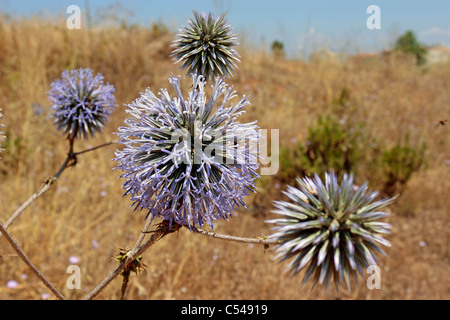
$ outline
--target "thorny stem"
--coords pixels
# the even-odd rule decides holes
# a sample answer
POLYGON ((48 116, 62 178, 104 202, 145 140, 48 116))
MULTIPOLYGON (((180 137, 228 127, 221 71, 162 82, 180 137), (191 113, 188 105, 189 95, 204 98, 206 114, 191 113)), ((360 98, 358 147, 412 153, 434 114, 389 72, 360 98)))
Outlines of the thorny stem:
MULTIPOLYGON (((272 245, 280 243, 278 240, 259 238, 249 238, 239 237, 228 235, 220 234, 213 232, 206 231, 192 226, 191 227, 194 231, 196 233, 214 238, 223 240, 236 242, 241 243, 245 243, 260 244, 266 246, 272 245)), ((189 225, 184 227, 189 228, 189 225)))
POLYGON ((147 221, 136 242, 132 249, 128 252, 127 256, 131 257, 132 256, 133 256, 136 251, 137 251, 145 237, 149 230, 150 226, 152 222, 152 219, 147 219, 147 221))
MULTIPOLYGON (((147 219, 147 221, 136 242, 132 249, 128 251, 129 252, 125 255, 128 257, 132 257, 141 245, 141 244, 145 237, 148 232, 149 234, 149 229, 152 222, 152 219, 147 219)), ((121 300, 123 300, 125 296, 126 289, 129 281, 129 271, 128 274, 124 274, 124 278, 121 290, 121 300)), ((135 260, 130 260, 133 261, 135 260)))
MULTIPOLYGON (((76 158, 79 155, 113 144, 115 142, 110 142, 91 148, 78 152, 73 153, 73 139, 69 139, 70 147, 69 152, 65 160, 59 169, 53 177, 47 179, 43 184, 39 190, 35 193, 20 206, 11 216, 6 222, 4 226, 7 229, 22 213, 25 209, 29 206, 38 198, 48 191, 56 180, 57 180, 64 170, 67 168, 75 165, 77 161, 76 158)), ((0 233, 0 238, 2 236, 0 233)))
POLYGON ((57 298, 61 300, 65 300, 66 298, 47 280, 44 276, 33 264, 26 255, 20 248, 13 238, 12 237, 7 231, 5 227, 0 223, 0 231, 5 237, 15 251, 24 262, 36 275, 52 292, 57 298))
POLYGON ((174 232, 180 229, 182 225, 174 225, 170 228, 168 228, 168 223, 163 221, 158 227, 154 232, 153 230, 151 237, 143 244, 131 255, 127 259, 123 261, 92 291, 82 300, 90 300, 94 298, 116 277, 132 262, 137 258, 151 246, 166 235, 174 232))
MULTIPOLYGON (((140 247, 136 246, 127 254, 128 258, 120 263, 93 291, 86 296, 83 300, 90 300, 94 298, 116 277, 131 263, 140 256, 143 252, 157 241, 166 235, 174 232, 180 229, 183 225, 176 225, 169 229, 168 230, 167 225, 163 222, 153 233, 151 237, 142 245, 140 247)), ((218 239, 243 243, 251 243, 264 245, 265 248, 271 245, 280 243, 279 241, 270 239, 258 238, 246 238, 220 234, 203 230, 191 226, 192 229, 200 234, 218 239)), ((147 232, 149 225, 150 225, 148 221, 145 227, 136 243, 139 244, 147 232)), ((122 284, 121 291, 123 297, 126 289, 126 284, 122 284)), ((189 226, 184 225, 184 227, 189 228, 189 226)))
POLYGON ((127 286, 129 281, 129 275, 130 274, 124 276, 124 278, 123 283, 121 289, 121 300, 124 300, 127 286))

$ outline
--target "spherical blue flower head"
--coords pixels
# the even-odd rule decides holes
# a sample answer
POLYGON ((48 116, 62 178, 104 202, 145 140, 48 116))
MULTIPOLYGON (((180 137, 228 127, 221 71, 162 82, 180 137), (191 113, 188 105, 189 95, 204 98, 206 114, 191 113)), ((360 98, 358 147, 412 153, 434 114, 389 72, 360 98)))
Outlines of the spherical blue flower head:
POLYGON ((68 139, 78 138, 82 137, 86 138, 90 135, 95 136, 95 132, 100 132, 105 125, 108 117, 112 112, 114 108, 115 98, 115 88, 109 84, 104 84, 104 75, 98 74, 94 77, 91 68, 66 71, 63 72, 61 78, 54 81, 51 85, 51 89, 48 94, 51 104, 53 122, 64 134, 68 134, 68 139))
POLYGON ((367 193, 367 182, 358 188, 353 183, 353 175, 344 175, 341 185, 339 186, 335 173, 326 174, 325 183, 316 175, 313 180, 309 178, 297 179, 299 188, 289 186, 285 193, 291 201, 275 201, 277 210, 273 211, 282 218, 266 221, 276 224, 276 232, 269 237, 280 242, 276 249, 279 254, 276 259, 281 258, 280 262, 285 260, 292 259, 288 267, 294 275, 305 268, 304 284, 310 278, 314 285, 318 283, 327 286, 330 280, 334 281, 337 289, 344 280, 350 290, 350 278, 358 279, 358 271, 363 278, 367 267, 376 264, 375 252, 385 253, 379 246, 390 246, 389 242, 380 235, 390 232, 391 227, 388 223, 377 221, 389 215, 379 209, 391 204, 394 198, 388 198, 375 201, 378 192, 367 193))
POLYGON ((213 221, 219 219, 228 219, 237 207, 244 206, 243 197, 254 191, 254 179, 258 176, 256 172, 258 167, 256 149, 260 134, 255 123, 238 123, 237 118, 244 112, 243 108, 249 103, 245 96, 236 104, 226 105, 236 95, 232 88, 228 88, 224 81, 217 79, 209 99, 206 98, 204 77, 193 74, 193 88, 186 101, 182 95, 179 78, 172 77, 168 80, 175 90, 177 97, 171 98, 167 90, 162 89, 157 97, 148 89, 133 103, 129 105, 127 112, 133 116, 125 121, 126 126, 119 128, 119 142, 125 146, 123 150, 116 152, 116 159, 124 173, 120 176, 126 179, 123 185, 125 195, 130 194, 135 208, 148 209, 152 217, 159 217, 171 223, 193 226, 202 226, 205 222, 213 229, 213 221))

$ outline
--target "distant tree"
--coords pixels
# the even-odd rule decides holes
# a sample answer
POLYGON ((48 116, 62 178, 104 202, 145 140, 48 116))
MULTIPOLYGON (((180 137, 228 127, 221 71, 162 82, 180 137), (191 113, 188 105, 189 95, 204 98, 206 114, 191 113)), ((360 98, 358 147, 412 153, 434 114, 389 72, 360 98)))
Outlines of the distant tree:
POLYGON ((279 56, 284 57, 285 53, 284 48, 284 44, 280 41, 276 40, 272 42, 271 48, 272 52, 275 56, 279 56))
POLYGON ((417 64, 420 65, 424 64, 426 62, 426 58, 427 50, 425 46, 419 43, 415 35, 412 31, 407 31, 397 39, 395 50, 405 53, 409 54, 413 54, 416 58, 417 64))

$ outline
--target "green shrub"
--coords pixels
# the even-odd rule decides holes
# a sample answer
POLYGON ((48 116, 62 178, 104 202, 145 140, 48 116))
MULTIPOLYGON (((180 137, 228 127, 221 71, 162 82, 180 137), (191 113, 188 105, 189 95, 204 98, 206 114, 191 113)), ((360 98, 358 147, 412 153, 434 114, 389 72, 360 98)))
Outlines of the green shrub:
POLYGON ((362 155, 362 124, 358 123, 349 125, 332 116, 327 116, 323 119, 320 115, 317 124, 309 129, 307 141, 301 149, 301 161, 307 173, 317 173, 322 176, 327 172, 331 170, 335 171, 338 177, 341 177, 344 172, 352 172, 356 173, 358 170, 358 162, 362 155))
POLYGON ((345 86, 337 97, 325 108, 327 115, 323 116, 319 115, 315 124, 308 128, 308 134, 304 143, 298 143, 294 148, 280 147, 280 166, 281 178, 287 182, 292 183, 297 176, 317 174, 323 178, 325 173, 333 170, 340 179, 345 172, 358 173, 361 162, 365 162, 369 154, 367 146, 374 146, 374 141, 369 135, 364 123, 356 119, 357 107, 350 102, 350 92, 345 86))
POLYGON ((423 65, 426 61, 427 50, 425 46, 419 43, 415 35, 412 31, 407 31, 397 39, 396 43, 395 50, 407 54, 413 54, 416 58, 417 65, 423 65))
POLYGON ((283 146, 280 151, 280 170, 284 179, 288 182, 292 182, 296 176, 308 175, 316 173, 323 177, 325 173, 334 170, 338 177, 342 177, 343 173, 348 172, 358 173, 359 162, 364 155, 364 148, 367 138, 364 134, 363 127, 363 123, 348 123, 331 115, 325 117, 319 116, 317 124, 309 128, 306 142, 303 144, 299 143, 293 150, 283 146))
POLYGON ((400 141, 391 148, 384 151, 382 155, 382 166, 384 178, 384 192, 389 195, 393 195, 402 192, 413 173, 417 171, 421 168, 426 165, 425 153, 426 147, 425 142, 418 147, 409 145, 409 137, 406 135, 404 139, 400 141))
POLYGON ((372 133, 371 128, 367 128, 364 122, 356 120, 357 107, 349 102, 349 91, 344 87, 339 96, 327 108, 328 115, 318 117, 317 122, 309 128, 306 139, 293 147, 281 146, 280 151, 280 172, 277 178, 288 184, 295 184, 296 177, 307 176, 317 174, 323 178, 325 173, 333 170, 340 179, 344 173, 353 173, 363 180, 370 180, 371 186, 382 190, 384 194, 392 197, 402 192, 413 174, 425 166, 425 155, 426 145, 414 146, 410 144, 408 134, 391 148, 388 148, 376 140, 372 133))
POLYGON ((284 45, 281 41, 276 40, 272 43, 271 47, 272 53, 277 57, 283 57, 285 56, 284 45))

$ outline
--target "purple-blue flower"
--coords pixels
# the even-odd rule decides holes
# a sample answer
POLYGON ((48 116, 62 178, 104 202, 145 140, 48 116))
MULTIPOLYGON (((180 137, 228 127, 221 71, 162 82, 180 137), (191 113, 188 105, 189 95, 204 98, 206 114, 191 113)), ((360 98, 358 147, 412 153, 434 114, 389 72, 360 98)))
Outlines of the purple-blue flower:
POLYGON ((205 222, 213 229, 213 221, 219 219, 228 219, 237 207, 244 206, 243 197, 255 190, 254 179, 258 176, 256 172, 258 167, 256 151, 259 134, 258 128, 255 123, 241 123, 237 121, 248 101, 247 97, 243 97, 235 104, 229 103, 237 94, 222 80, 216 80, 209 98, 206 97, 204 77, 193 74, 193 88, 185 100, 180 89, 180 78, 171 77, 169 81, 175 90, 177 96, 171 97, 166 89, 161 90, 158 98, 148 89, 134 102, 128 105, 128 112, 132 117, 125 120, 126 126, 119 128, 119 141, 125 148, 116 152, 116 159, 124 173, 120 176, 126 179, 123 185, 125 195, 130 194, 135 208, 147 209, 153 218, 158 217, 171 223, 193 226, 202 226, 205 222))
POLYGON ((95 132, 100 132, 105 125, 108 117, 114 109, 115 99, 115 87, 107 83, 105 85, 103 75, 98 74, 94 77, 92 69, 82 69, 74 70, 67 70, 62 73, 61 78, 52 82, 51 89, 48 93, 52 111, 51 117, 58 130, 62 130, 63 134, 68 134, 69 139, 79 138, 83 136, 86 138, 90 135, 95 136, 95 132))

